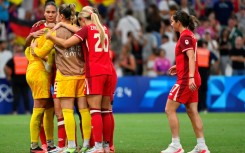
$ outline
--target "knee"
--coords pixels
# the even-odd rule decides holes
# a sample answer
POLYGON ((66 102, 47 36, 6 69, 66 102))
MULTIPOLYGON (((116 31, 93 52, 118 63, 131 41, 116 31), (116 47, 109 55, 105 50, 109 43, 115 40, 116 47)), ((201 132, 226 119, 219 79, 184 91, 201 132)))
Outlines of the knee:
POLYGON ((176 110, 174 110, 170 108, 165 107, 165 111, 166 115, 170 115, 176 112, 174 111, 176 110))
POLYGON ((196 108, 196 110, 188 108, 186 108, 186 111, 189 116, 194 116, 198 114, 198 110, 196 108))

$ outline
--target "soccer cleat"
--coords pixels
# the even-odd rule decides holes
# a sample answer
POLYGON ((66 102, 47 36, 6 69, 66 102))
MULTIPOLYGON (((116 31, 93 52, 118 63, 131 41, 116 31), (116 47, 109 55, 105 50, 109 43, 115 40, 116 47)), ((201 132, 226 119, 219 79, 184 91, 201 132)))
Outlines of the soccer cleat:
POLYGON ((197 144, 192 151, 188 152, 189 153, 210 153, 210 152, 207 147, 203 148, 199 148, 197 144))
POLYGON ((49 152, 56 149, 58 147, 54 146, 48 146, 47 149, 48 153, 49 152))
POLYGON ((94 147, 90 149, 85 153, 104 153, 104 149, 102 148, 96 148, 94 145, 94 147))
POLYGON ((175 146, 172 142, 168 147, 167 149, 161 151, 161 153, 184 153, 184 151, 181 145, 179 146, 175 146))
POLYGON ((45 153, 45 151, 41 148, 38 146, 38 147, 34 149, 30 148, 30 153, 45 153))
POLYGON ((59 153, 65 150, 65 148, 56 147, 55 149, 48 151, 48 153, 59 153))
POLYGON ((110 153, 115 153, 115 149, 113 144, 110 148, 110 153))
POLYGON ((89 151, 89 146, 87 147, 82 147, 79 152, 80 153, 87 153, 88 149, 89 151))
POLYGON ((76 149, 77 148, 67 148, 61 153, 78 153, 76 149))
POLYGON ((42 147, 43 150, 46 151, 47 151, 48 147, 47 144, 43 144, 42 147))

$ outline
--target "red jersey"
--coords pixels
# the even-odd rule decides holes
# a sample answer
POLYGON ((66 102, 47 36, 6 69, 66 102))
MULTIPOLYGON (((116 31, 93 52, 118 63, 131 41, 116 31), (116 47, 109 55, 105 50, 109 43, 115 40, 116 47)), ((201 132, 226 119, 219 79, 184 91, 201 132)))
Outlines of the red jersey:
POLYGON ((201 83, 200 76, 198 70, 198 64, 196 56, 197 42, 197 41, 194 35, 190 30, 186 29, 180 35, 180 37, 176 45, 175 51, 176 61, 177 79, 177 84, 189 85, 189 59, 186 53, 186 51, 190 50, 194 50, 195 58, 195 63, 196 61, 195 68, 195 74, 194 72, 195 83, 198 85, 202 84, 201 83))
POLYGON ((110 60, 109 49, 109 33, 108 29, 104 26, 105 34, 105 43, 103 49, 100 40, 100 35, 95 24, 91 24, 81 28, 78 32, 74 34, 77 37, 82 40, 82 48, 84 56, 85 62, 85 75, 86 77, 90 77, 104 74, 111 75, 112 75, 111 58, 110 60))

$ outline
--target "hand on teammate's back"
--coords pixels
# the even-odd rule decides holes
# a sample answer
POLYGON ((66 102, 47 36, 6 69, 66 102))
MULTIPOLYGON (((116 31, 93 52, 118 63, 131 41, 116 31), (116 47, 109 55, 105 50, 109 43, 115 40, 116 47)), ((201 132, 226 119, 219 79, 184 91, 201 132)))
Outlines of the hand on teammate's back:
POLYGON ((60 22, 56 24, 52 29, 52 30, 56 30, 63 25, 62 22, 60 22))

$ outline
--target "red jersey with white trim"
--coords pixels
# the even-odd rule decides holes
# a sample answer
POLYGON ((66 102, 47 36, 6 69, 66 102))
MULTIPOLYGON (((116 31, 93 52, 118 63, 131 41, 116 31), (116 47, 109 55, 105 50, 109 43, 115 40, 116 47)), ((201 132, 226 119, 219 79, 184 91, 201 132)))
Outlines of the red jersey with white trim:
POLYGON ((110 38, 108 29, 104 26, 103 25, 105 32, 105 43, 103 49, 100 40, 100 35, 95 24, 91 24, 81 28, 78 32, 74 34, 77 37, 82 40, 82 48, 84 56, 85 62, 85 75, 86 77, 90 77, 104 74, 111 75, 112 75, 111 58, 110 60, 109 51, 109 38, 110 38))
POLYGON ((201 83, 201 79, 198 70, 198 62, 196 56, 197 41, 194 35, 190 30, 186 29, 180 35, 180 37, 176 45, 175 51, 176 61, 177 80, 177 84, 189 85, 189 59, 186 53, 186 51, 190 50, 194 50, 195 58, 195 71, 194 75, 195 83, 198 85, 202 84, 201 83))

